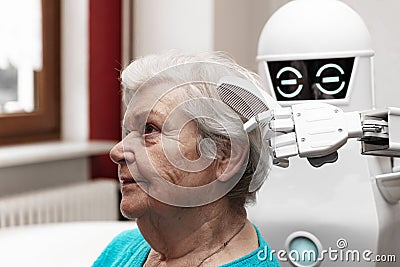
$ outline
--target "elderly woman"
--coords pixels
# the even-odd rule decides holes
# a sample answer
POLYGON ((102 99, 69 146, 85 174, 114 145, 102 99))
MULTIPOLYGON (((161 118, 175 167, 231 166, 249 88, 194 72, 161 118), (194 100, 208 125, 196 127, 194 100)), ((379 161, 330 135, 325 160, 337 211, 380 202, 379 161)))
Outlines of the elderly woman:
POLYGON ((220 53, 208 53, 191 55, 169 52, 164 54, 146 56, 131 63, 122 73, 123 97, 127 105, 123 123, 124 137, 110 152, 111 159, 118 165, 122 196, 120 207, 124 216, 130 219, 136 219, 138 229, 121 233, 108 246, 93 265, 98 266, 280 266, 259 231, 247 218, 245 205, 255 201, 255 194, 268 174, 269 154, 261 151, 267 147, 261 145, 259 129, 248 133, 243 130, 244 116, 222 101, 217 89, 217 83, 223 76, 238 77, 257 84, 257 76, 236 64, 233 60, 220 53))

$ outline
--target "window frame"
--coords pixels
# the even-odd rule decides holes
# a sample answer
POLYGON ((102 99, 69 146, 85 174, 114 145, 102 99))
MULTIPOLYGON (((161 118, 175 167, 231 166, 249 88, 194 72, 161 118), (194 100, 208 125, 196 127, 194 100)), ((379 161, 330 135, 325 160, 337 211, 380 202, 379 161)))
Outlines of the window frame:
POLYGON ((60 91, 61 47, 60 43, 61 21, 61 0, 42 0, 42 29, 43 59, 42 70, 34 73, 36 107, 34 111, 29 113, 22 113, 0 114, 0 145, 41 141, 48 140, 55 140, 60 138, 61 117, 60 110, 60 91))

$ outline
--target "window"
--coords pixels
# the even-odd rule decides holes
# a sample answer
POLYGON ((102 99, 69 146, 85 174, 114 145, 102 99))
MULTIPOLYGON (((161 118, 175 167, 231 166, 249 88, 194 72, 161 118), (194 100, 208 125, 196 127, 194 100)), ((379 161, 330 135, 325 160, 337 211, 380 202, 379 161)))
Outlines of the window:
POLYGON ((3 31, 0 31, 2 40, 13 39, 14 43, 0 50, 0 72, 0 145, 54 139, 58 139, 60 135, 60 0, 0 0, 0 4, 2 16, 11 19, 7 22, 13 27, 3 27, 3 31), (21 13, 21 9, 34 12, 28 15, 21 13), (9 12, 12 16, 6 16, 4 12, 9 12), (31 17, 32 23, 24 18, 31 17), (40 24, 35 27, 38 20, 40 24), (21 22, 26 24, 16 25, 21 22), (12 13, 14 10, 20 13, 12 13))

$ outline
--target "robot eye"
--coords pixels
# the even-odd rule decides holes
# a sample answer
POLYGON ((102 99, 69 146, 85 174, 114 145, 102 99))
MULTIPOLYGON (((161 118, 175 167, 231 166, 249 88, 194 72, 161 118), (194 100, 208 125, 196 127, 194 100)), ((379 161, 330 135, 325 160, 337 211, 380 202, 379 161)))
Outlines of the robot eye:
POLYGON ((278 72, 276 76, 276 83, 277 81, 276 89, 279 94, 283 97, 287 99, 293 98, 297 96, 301 91, 303 88, 303 83, 302 79, 303 77, 299 70, 293 67, 282 67, 278 72))
POLYGON ((345 99, 348 92, 351 78, 355 61, 353 56, 348 58, 332 58, 286 61, 267 61, 266 67, 268 71, 274 95, 278 101, 320 100, 345 99))
POLYGON ((342 67, 336 64, 330 63, 326 64, 319 68, 316 74, 316 87, 323 93, 327 95, 335 95, 342 91, 345 87, 344 75, 345 73, 342 67))

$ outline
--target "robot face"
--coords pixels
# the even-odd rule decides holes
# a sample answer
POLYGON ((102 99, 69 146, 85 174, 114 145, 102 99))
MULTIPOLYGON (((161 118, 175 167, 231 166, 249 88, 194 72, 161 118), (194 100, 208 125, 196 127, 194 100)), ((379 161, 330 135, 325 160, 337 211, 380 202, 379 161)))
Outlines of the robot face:
POLYGON ((324 59, 312 60, 280 61, 267 62, 275 94, 278 101, 308 100, 331 99, 344 99, 346 96, 355 58, 351 58, 324 59))

